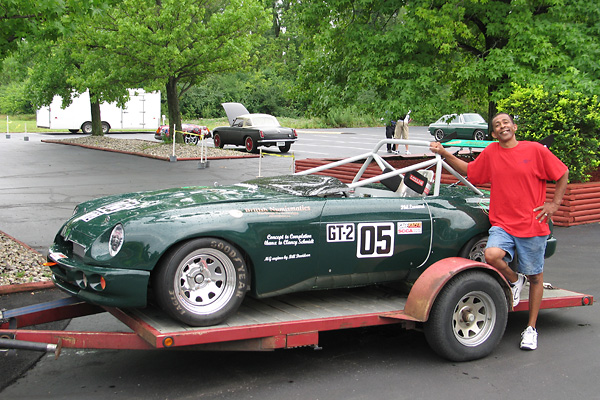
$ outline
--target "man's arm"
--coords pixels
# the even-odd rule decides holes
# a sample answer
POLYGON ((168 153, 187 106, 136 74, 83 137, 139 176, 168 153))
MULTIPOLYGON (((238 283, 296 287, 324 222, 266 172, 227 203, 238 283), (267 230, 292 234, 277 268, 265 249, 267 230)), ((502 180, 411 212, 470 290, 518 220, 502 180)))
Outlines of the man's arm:
POLYGON ((438 142, 431 142, 429 146, 430 150, 434 153, 438 154, 445 159, 448 164, 463 176, 466 176, 467 174, 468 163, 458 158, 444 148, 442 144, 438 142))
POLYGON ((543 205, 535 208, 533 212, 538 211, 540 212, 535 216, 541 224, 544 220, 550 219, 553 214, 558 210, 563 198, 567 186, 568 180, 568 169, 563 176, 556 181, 555 191, 553 198, 551 202, 547 202, 543 205))

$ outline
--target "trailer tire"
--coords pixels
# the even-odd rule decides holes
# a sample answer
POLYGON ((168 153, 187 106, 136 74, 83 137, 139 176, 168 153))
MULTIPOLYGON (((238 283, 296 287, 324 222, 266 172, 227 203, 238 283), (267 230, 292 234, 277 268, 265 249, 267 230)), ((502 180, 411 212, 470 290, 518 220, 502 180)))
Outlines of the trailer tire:
POLYGON ((437 297, 430 313, 428 320, 424 325, 425 336, 431 348, 442 357, 452 361, 467 361, 483 358, 490 354, 500 341, 505 331, 508 315, 508 304, 503 290, 499 283, 490 275, 482 271, 467 271, 458 275, 446 284, 437 297))
POLYGON ((231 244, 223 240, 215 238, 201 238, 186 242, 168 252, 158 265, 153 277, 153 285, 156 301, 169 315, 182 322, 192 326, 206 326, 218 324, 233 314, 241 304, 247 290, 249 282, 249 275, 242 253, 231 244))

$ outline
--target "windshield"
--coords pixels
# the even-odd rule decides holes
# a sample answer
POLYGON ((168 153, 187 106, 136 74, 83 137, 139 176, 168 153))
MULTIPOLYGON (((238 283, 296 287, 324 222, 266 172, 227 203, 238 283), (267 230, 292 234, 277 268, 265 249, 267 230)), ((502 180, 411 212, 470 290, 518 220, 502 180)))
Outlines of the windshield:
POLYGON ((486 123, 486 122, 481 115, 477 114, 463 114, 464 120, 467 123, 486 123))
POLYGON ((272 126, 276 127, 280 125, 278 121, 275 117, 266 115, 262 115, 264 116, 252 116, 251 120, 252 122, 252 126, 272 126))

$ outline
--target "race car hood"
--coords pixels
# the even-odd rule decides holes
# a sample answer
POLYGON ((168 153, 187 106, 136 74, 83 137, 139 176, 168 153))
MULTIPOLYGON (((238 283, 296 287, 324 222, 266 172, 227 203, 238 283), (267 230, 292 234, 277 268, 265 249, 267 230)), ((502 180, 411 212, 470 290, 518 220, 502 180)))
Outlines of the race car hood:
POLYGON ((224 108, 228 118, 229 123, 230 127, 237 116, 238 117, 242 115, 249 114, 248 110, 240 103, 222 103, 223 108, 224 108))
MULTIPOLYGON (((153 220, 167 218, 174 218, 185 215, 198 215, 204 213, 211 213, 219 204, 240 203, 250 203, 255 204, 275 200, 284 204, 289 197, 322 197, 335 193, 342 193, 349 188, 336 178, 314 175, 305 176, 284 176, 261 178, 230 186, 216 187, 188 187, 147 192, 141 192, 110 196, 79 204, 73 216, 64 226, 62 232, 63 237, 81 234, 90 239, 117 223, 124 223, 133 219, 144 219, 153 220)), ((82 236, 81 241, 86 241, 82 236)))

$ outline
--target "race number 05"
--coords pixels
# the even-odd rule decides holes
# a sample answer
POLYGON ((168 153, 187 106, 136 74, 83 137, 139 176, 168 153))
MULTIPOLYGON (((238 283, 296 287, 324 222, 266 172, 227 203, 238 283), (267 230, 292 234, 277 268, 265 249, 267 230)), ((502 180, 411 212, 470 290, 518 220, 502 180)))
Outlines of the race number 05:
POLYGON ((394 223, 390 222, 388 223, 364 223, 358 224, 357 231, 358 235, 357 248, 357 257, 360 258, 383 257, 389 257, 393 255, 394 245, 394 223))

